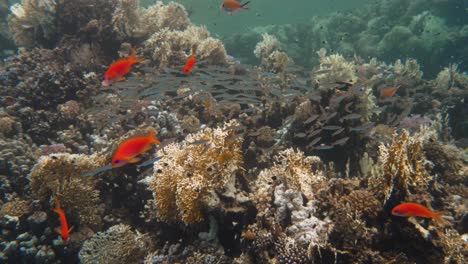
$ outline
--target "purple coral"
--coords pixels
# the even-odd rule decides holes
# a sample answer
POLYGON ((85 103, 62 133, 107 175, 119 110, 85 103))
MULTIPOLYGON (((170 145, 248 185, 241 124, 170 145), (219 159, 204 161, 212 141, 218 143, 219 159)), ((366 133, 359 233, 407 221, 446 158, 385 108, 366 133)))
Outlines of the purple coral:
POLYGON ((400 128, 404 128, 410 131, 410 132, 414 132, 418 130, 422 125, 429 125, 433 122, 430 118, 426 116, 422 116, 418 114, 413 114, 409 116, 404 118, 400 121, 400 128))

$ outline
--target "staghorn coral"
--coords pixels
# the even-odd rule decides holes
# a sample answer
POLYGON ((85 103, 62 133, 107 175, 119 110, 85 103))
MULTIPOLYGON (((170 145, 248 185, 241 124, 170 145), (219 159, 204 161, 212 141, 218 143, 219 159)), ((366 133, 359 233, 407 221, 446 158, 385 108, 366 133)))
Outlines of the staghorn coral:
POLYGON ((256 44, 254 52, 255 56, 261 60, 261 65, 264 69, 276 72, 282 72, 288 65, 292 63, 292 61, 286 53, 282 51, 280 43, 277 38, 266 33, 262 35, 262 40, 256 44))
POLYGON ((56 31, 56 26, 55 22, 57 9, 56 8, 56 0, 22 0, 20 4, 16 4, 11 7, 11 13, 8 18, 8 26, 16 45, 30 48, 50 42, 55 37, 56 31))
POLYGON ((78 154, 59 153, 47 156, 42 156, 33 168, 29 177, 31 181, 31 188, 34 196, 42 201, 47 201, 50 197, 54 197, 58 199, 65 210, 77 213, 82 224, 90 224, 97 225, 101 222, 100 215, 100 210, 97 206, 99 203, 99 192, 96 187, 97 179, 92 177, 83 177, 81 174, 92 170, 105 163, 105 160, 97 154, 89 156, 78 154))
POLYGON ((158 218, 163 221, 168 222, 179 220, 186 224, 192 224, 203 220, 203 207, 207 206, 211 197, 215 191, 221 191, 239 169, 242 163, 240 148, 242 140, 236 137, 231 127, 236 126, 238 122, 232 121, 219 128, 215 129, 207 128, 195 134, 189 134, 186 138, 182 149, 179 144, 173 143, 168 145, 159 151, 157 155, 164 157, 154 165, 154 174, 149 186, 153 193, 154 201, 157 209, 156 213, 158 218), (191 142, 206 142, 202 144, 191 144, 191 142))
POLYGON ((392 195, 397 195, 401 201, 414 190, 422 191, 426 188, 431 177, 425 168, 425 160, 422 149, 422 143, 425 138, 423 135, 410 136, 405 129, 399 135, 395 134, 391 143, 386 145, 383 144, 379 146, 379 161, 382 167, 382 175, 376 175, 373 177, 369 178, 369 185, 383 195, 386 204, 392 195))
POLYGON ((144 53, 149 55, 155 62, 158 67, 162 68, 175 65, 178 65, 188 57, 188 53, 193 47, 195 50, 195 55, 198 60, 207 60, 212 64, 222 64, 226 62, 226 52, 223 45, 219 40, 209 37, 209 31, 204 27, 190 25, 184 30, 172 30, 168 28, 164 28, 152 35, 144 44, 144 53))
POLYGON ((147 235, 132 231, 130 226, 123 224, 119 224, 111 227, 104 232, 100 232, 96 234, 84 243, 79 253, 79 258, 82 264, 101 263, 123 263, 141 263, 145 255, 150 248, 150 243, 149 238, 147 235))

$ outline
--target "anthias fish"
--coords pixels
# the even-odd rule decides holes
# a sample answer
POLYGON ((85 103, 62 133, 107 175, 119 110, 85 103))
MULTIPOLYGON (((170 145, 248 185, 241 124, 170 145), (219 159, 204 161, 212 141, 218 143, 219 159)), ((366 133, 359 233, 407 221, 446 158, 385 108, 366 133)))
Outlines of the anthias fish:
POLYGON ((69 228, 68 225, 67 221, 66 216, 63 210, 61 209, 59 201, 55 198, 54 197, 55 207, 53 210, 55 212, 59 215, 60 227, 61 228, 57 228, 57 232, 61 235, 62 240, 66 242, 69 238, 69 234, 72 228, 69 228))
POLYGON ((439 212, 434 212, 429 209, 426 207, 420 204, 409 202, 405 203, 403 203, 395 207, 391 210, 392 215, 407 217, 416 217, 414 216, 420 217, 431 218, 435 220, 439 223, 442 224, 446 224, 445 220, 443 220, 441 216, 444 212, 443 211, 439 212))
POLYGON ((400 87, 399 84, 398 86, 394 86, 382 89, 380 92, 380 98, 383 99, 390 97, 392 97, 397 91, 400 87))
POLYGON ((184 72, 182 73, 187 73, 191 72, 192 69, 196 61, 194 53, 194 49, 192 47, 191 54, 187 60, 186 61, 182 71, 184 72))
POLYGON ((129 163, 135 163, 141 160, 137 156, 149 150, 154 142, 155 143, 160 144, 160 141, 156 137, 153 127, 148 134, 144 135, 139 135, 133 136, 123 141, 119 146, 115 152, 112 158, 112 163, 111 161, 113 167, 119 167, 129 163))
POLYGON ((127 57, 121 58, 113 62, 112 63, 107 70, 104 75, 104 80, 102 81, 102 85, 104 86, 108 86, 113 83, 119 81, 124 80, 124 76, 129 73, 132 65, 139 62, 143 60, 144 58, 139 57, 135 57, 135 49, 132 49, 132 50, 129 57, 127 57))
POLYGON ((240 10, 241 9, 247 9, 249 8, 245 6, 251 1, 248 1, 242 4, 241 5, 240 0, 224 0, 220 6, 220 8, 225 10, 229 12, 236 12, 240 10))

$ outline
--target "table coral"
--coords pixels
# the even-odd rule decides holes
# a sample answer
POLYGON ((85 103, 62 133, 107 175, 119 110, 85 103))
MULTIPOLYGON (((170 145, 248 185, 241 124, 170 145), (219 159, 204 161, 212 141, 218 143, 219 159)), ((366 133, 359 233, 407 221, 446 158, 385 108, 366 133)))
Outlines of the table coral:
POLYGON ((93 155, 89 156, 78 154, 59 153, 48 156, 42 156, 32 170, 30 175, 31 187, 34 196, 42 201, 46 201, 53 196, 58 199, 62 207, 68 212, 77 212, 80 220, 83 224, 100 224, 100 213, 97 204, 99 204, 99 192, 97 189, 97 179, 92 177, 84 177, 80 174, 91 171, 99 166, 104 164, 104 159, 98 155, 93 155))
POLYGON ((156 214, 160 220, 167 222, 179 220, 187 224, 197 223, 204 219, 203 209, 207 204, 211 194, 217 191, 221 191, 227 183, 241 167, 242 162, 241 149, 242 139, 236 137, 231 127, 238 125, 234 120, 221 127, 215 129, 207 128, 195 134, 191 134, 187 136, 182 146, 176 143, 169 144, 156 154, 163 158, 155 164, 153 178, 150 183, 150 188, 153 192, 154 200, 157 209, 156 214))

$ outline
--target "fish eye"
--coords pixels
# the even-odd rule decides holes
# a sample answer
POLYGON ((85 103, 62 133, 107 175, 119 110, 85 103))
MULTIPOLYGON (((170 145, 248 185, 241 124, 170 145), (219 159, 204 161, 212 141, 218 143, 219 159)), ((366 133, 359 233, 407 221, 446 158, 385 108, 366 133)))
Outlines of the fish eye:
POLYGON ((119 163, 121 161, 117 159, 118 160, 114 160, 114 163, 119 163))
POLYGON ((399 210, 395 210, 394 212, 395 214, 399 214, 401 212, 399 210))

